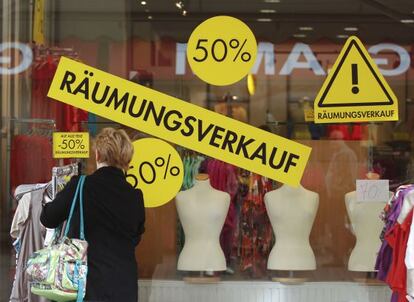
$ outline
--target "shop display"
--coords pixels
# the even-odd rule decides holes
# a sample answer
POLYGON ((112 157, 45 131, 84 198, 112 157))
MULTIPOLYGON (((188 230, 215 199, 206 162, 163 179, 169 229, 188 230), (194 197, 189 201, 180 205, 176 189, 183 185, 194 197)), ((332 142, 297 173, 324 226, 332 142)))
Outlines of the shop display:
POLYGON ((413 288, 411 273, 408 270, 410 278, 407 278, 407 263, 410 264, 411 260, 406 258, 406 252, 410 255, 413 247, 407 244, 409 240, 412 220, 414 203, 412 202, 414 185, 408 185, 406 186, 401 186, 397 189, 393 198, 385 208, 383 218, 385 225, 381 234, 382 243, 378 253, 375 267, 378 271, 378 279, 384 281, 389 285, 393 292, 392 301, 406 301, 406 294, 412 295, 407 290, 413 288))
POLYGON ((227 269, 226 260, 223 252, 220 246, 219 238, 230 204, 230 197, 227 193, 214 189, 210 184, 208 175, 200 174, 196 179, 195 185, 190 189, 179 193, 176 198, 176 204, 179 217, 185 233, 185 243, 178 259, 177 269, 188 271, 222 271, 227 269))
POLYGON ((64 185, 68 180, 68 177, 78 173, 78 164, 73 164, 65 167, 53 167, 52 172, 53 176, 50 182, 43 184, 22 185, 16 188, 15 197, 18 203, 14 216, 10 231, 11 237, 15 240, 13 244, 16 251, 16 268, 15 277, 10 298, 10 302, 32 301, 46 302, 46 299, 35 295, 30 292, 30 281, 25 271, 28 258, 36 251, 41 249, 50 241, 53 230, 48 231, 40 222, 40 216, 42 209, 42 203, 53 199, 58 190, 62 189, 64 185))
POLYGON ((144 182, 152 189, 142 193, 146 207, 145 231, 135 252, 136 260, 124 267, 124 274, 138 271, 139 302, 236 301, 309 302, 414 302, 414 144, 414 31, 414 1, 380 1, 381 5, 353 0, 339 2, 310 0, 304 3, 281 0, 249 1, 236 7, 232 1, 99 1, 101 10, 81 1, 4 1, 3 39, 0 43, 1 110, 0 167, 0 301, 21 302, 46 301, 30 294, 30 285, 24 272, 27 258, 32 252, 49 245, 56 233, 38 223, 42 201, 50 201, 75 173, 89 174, 97 168, 93 138, 103 127, 124 128, 133 143, 145 138, 164 140, 175 150, 164 150, 155 144, 144 146, 134 143, 134 151, 143 156, 131 162, 125 175, 131 186, 141 189, 144 182), (367 172, 378 174, 379 179, 388 181, 389 200, 359 201, 360 181, 367 176, 367 172), (52 138, 64 131, 74 148, 54 140, 64 151, 53 154, 52 138), (223 12, 248 31, 247 35, 234 26, 218 23, 204 27, 211 21, 230 18, 216 13, 223 12), (71 173, 55 174, 54 169, 60 171, 75 161, 71 173), (85 137, 75 136, 79 130, 91 136, 90 147, 85 137), (175 191, 170 190, 172 179, 177 180, 175 191), (81 152, 86 158, 72 158, 81 152), (183 166, 176 163, 180 155, 183 166))
MULTIPOLYGON (((356 238, 356 243, 350 255, 348 262, 348 270, 352 271, 369 272, 375 272, 375 263, 378 250, 381 244, 380 235, 383 225, 379 218, 380 214, 388 201, 380 202, 358 202, 356 196, 356 191, 345 194, 345 202, 347 211, 350 221, 350 230, 356 238)), ((390 199, 394 193, 390 191, 390 199)))
POLYGON ((301 270, 316 270, 316 261, 314 253, 309 243, 309 237, 319 204, 319 195, 302 187, 294 188, 284 184, 282 187, 276 190, 269 192, 265 195, 265 203, 276 238, 275 244, 269 256, 267 268, 271 270, 286 270, 290 271, 301 270))

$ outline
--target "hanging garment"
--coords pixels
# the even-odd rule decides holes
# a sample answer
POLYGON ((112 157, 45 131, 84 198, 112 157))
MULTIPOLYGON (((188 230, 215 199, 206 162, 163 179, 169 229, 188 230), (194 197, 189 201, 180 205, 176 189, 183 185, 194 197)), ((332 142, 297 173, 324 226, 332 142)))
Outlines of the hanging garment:
POLYGON ((377 277, 380 280, 385 281, 387 277, 390 267, 392 260, 392 255, 393 251, 387 240, 383 240, 383 238, 393 227, 396 223, 399 215, 401 211, 402 206, 405 196, 414 189, 414 185, 407 186, 402 186, 397 189, 395 194, 392 200, 390 205, 387 205, 387 212, 383 219, 385 223, 381 236, 382 243, 380 248, 378 254, 375 266, 375 269, 378 270, 377 277))
POLYGON ((18 215, 15 219, 16 225, 13 226, 13 234, 18 234, 19 237, 20 247, 17 260, 15 277, 10 298, 10 302, 45 302, 48 300, 30 293, 30 285, 24 269, 25 269, 28 257, 30 256, 36 251, 43 248, 44 241, 45 229, 40 222, 40 216, 42 209, 42 201, 44 194, 44 189, 25 194, 29 197, 25 197, 26 203, 22 205, 19 210, 18 215), (29 210, 26 218, 25 210, 29 203, 29 210), (16 231, 15 226, 19 229, 16 231))
POLYGON ((234 198, 238 190, 237 173, 237 168, 234 166, 218 160, 209 160, 207 167, 207 169, 212 187, 218 190, 229 193, 231 200, 229 208, 223 228, 220 237, 220 242, 228 265, 230 262, 233 243, 237 212, 235 211, 234 198))
POLYGON ((13 138, 11 148, 10 178, 12 191, 19 185, 23 184, 46 183, 51 179, 51 171, 56 162, 53 158, 51 141, 47 136, 33 135, 18 135, 13 138))
POLYGON ((406 218, 402 224, 397 223, 389 230, 385 236, 385 240, 387 241, 390 246, 392 250, 392 260, 387 277, 386 281, 389 285, 393 291, 398 293, 398 302, 406 302, 407 288, 406 278, 407 276, 407 269, 405 263, 405 257, 407 244, 413 216, 413 209, 410 213, 406 218))
POLYGON ((249 188, 249 192, 243 203, 241 211, 241 260, 240 267, 242 271, 250 271, 253 277, 262 277, 266 275, 266 267, 267 261, 272 245, 273 235, 271 225, 267 213, 264 201, 264 195, 268 192, 272 190, 272 183, 266 178, 252 173, 250 177, 249 188))
POLYGON ((405 263, 407 270, 407 280, 406 284, 407 288, 407 295, 408 295, 407 299, 410 301, 409 297, 411 297, 413 301, 414 299, 414 224, 412 223, 410 228, 406 251, 405 259, 405 263))

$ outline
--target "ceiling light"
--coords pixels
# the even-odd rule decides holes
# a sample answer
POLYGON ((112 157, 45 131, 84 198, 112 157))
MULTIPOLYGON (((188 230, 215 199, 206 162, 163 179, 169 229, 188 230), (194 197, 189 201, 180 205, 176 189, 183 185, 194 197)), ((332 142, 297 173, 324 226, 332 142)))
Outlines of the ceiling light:
POLYGON ((400 22, 405 24, 409 24, 414 23, 414 19, 401 19, 400 22))
POLYGON ((356 27, 345 27, 344 30, 347 31, 358 31, 358 28, 356 27))
POLYGON ((298 38, 305 38, 306 36, 306 34, 294 34, 293 37, 298 38))
POLYGON ((182 9, 184 6, 182 1, 177 1, 175 4, 177 8, 182 9))
POLYGON ((336 37, 341 39, 345 39, 349 37, 349 35, 342 34, 338 34, 336 37))
POLYGON ((148 19, 152 20, 150 19, 154 18, 150 15, 148 17, 148 19))
POLYGON ((264 0, 265 3, 280 3, 280 0, 264 0))
POLYGON ((187 15, 187 11, 185 9, 182 11, 182 15, 185 16, 187 15))
POLYGON ((141 5, 145 6, 147 3, 146 1, 141 1, 141 5))
POLYGON ((148 13, 150 10, 148 9, 144 9, 146 10, 144 11, 148 13))
POLYGON ((270 22, 273 20, 269 18, 258 18, 257 21, 260 22, 270 22))
POLYGON ((262 9, 261 8, 260 13, 276 13, 276 10, 272 9, 262 9))
POLYGON ((313 27, 307 26, 306 26, 299 27, 299 30, 304 31, 312 31, 313 29, 313 27))

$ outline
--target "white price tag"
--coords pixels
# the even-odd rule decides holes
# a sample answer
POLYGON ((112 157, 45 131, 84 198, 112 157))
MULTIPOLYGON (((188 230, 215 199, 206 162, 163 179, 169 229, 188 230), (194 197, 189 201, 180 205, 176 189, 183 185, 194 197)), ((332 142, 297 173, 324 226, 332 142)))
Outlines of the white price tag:
POLYGON ((362 202, 381 202, 388 201, 389 197, 389 180, 384 180, 356 180, 356 187, 357 201, 362 202))

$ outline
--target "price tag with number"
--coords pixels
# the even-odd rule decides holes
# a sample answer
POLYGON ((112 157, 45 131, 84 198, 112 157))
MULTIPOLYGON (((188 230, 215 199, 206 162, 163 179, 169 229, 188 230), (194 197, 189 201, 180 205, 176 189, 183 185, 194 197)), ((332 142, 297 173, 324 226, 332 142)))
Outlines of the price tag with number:
POLYGON ((180 190, 182 185, 184 172, 183 163, 179 154, 170 144, 162 140, 154 138, 146 138, 137 140, 133 143, 134 147, 134 154, 129 169, 126 174, 127 181, 134 187, 142 190, 144 198, 144 203, 146 208, 162 206, 172 200, 180 190))
POLYGON ((389 197, 389 180, 356 180, 356 187, 357 201, 362 202, 383 202, 388 201, 389 197))
POLYGON ((240 20, 229 16, 217 16, 208 19, 196 27, 190 36, 187 47, 187 59, 193 71, 199 78, 208 83, 221 86, 228 85, 235 83, 247 76, 256 60, 257 52, 257 43, 254 35, 250 28, 240 20))
POLYGON ((53 158, 89 158, 90 145, 89 144, 89 132, 53 132, 53 158))

